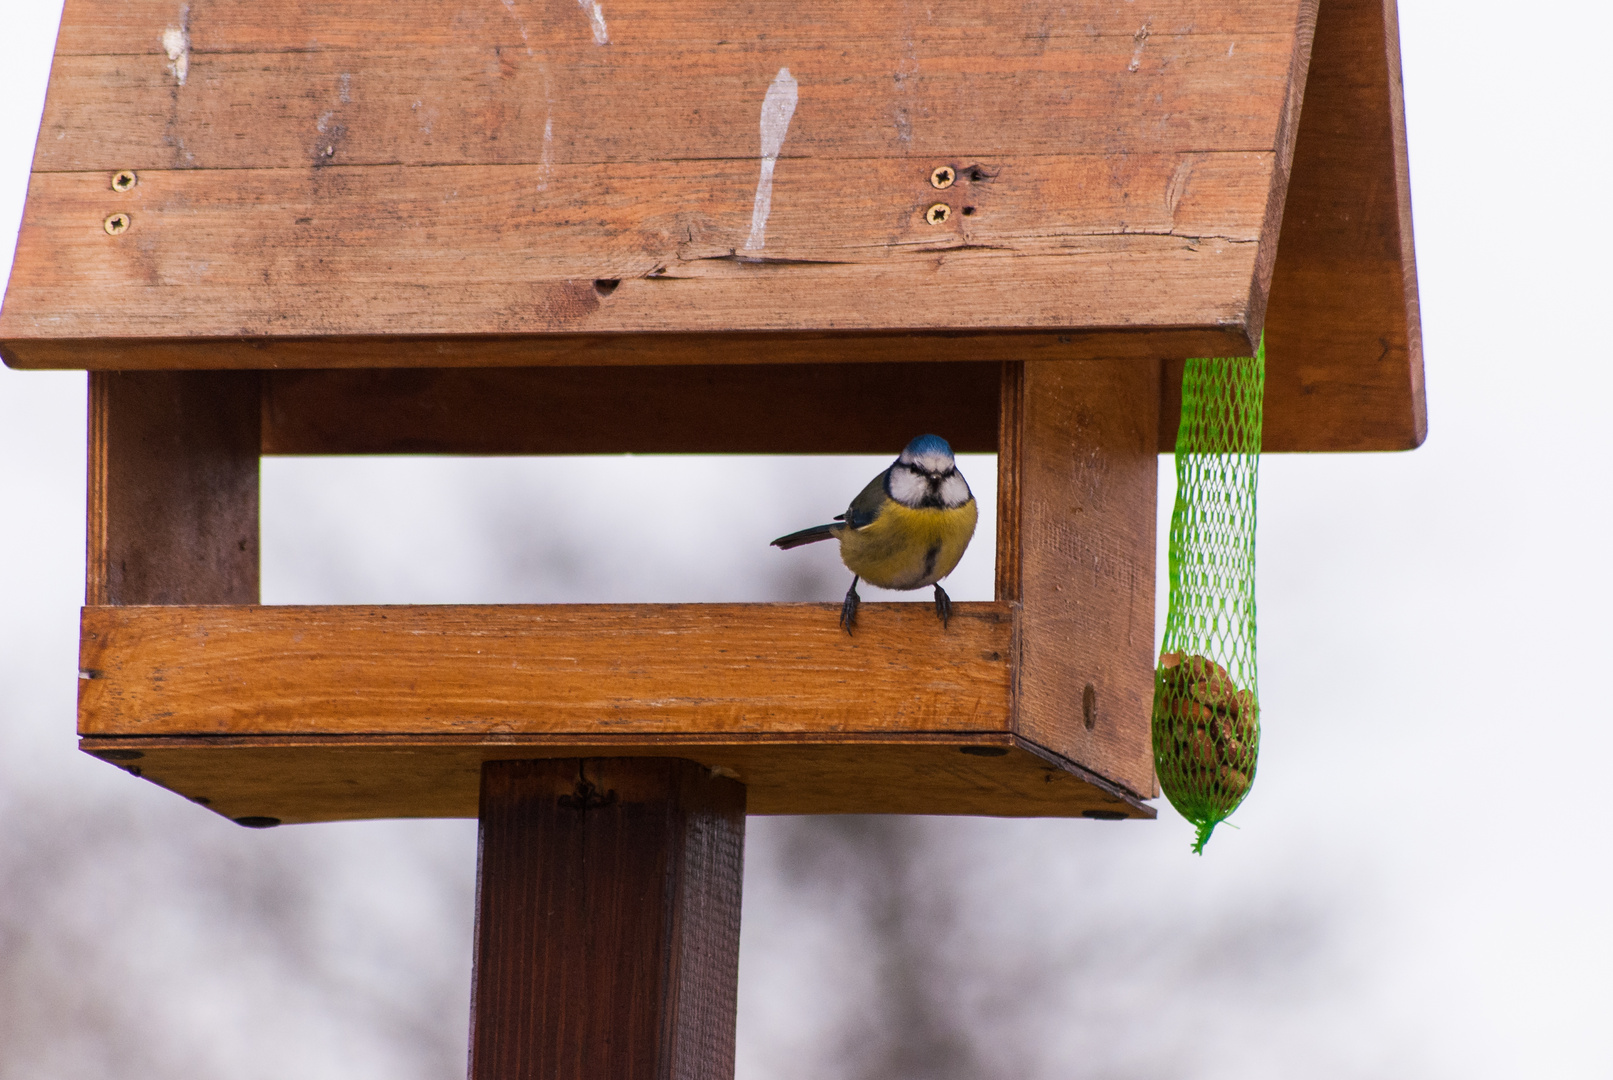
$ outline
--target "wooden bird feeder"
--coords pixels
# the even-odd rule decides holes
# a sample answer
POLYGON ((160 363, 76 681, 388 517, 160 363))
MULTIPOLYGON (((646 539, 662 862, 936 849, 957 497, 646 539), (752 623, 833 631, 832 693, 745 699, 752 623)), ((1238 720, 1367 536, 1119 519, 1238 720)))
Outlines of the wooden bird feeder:
POLYGON ((90 370, 89 577, 82 626, 79 722, 83 748, 247 825, 409 815, 482 817, 473 1076, 730 1076, 744 813, 875 812, 1147 818, 1155 788, 1151 759, 1157 453, 1173 448, 1182 358, 1267 350, 1266 451, 1411 449, 1424 438, 1420 348, 1394 0, 1196 0, 894 4, 629 0, 411 0, 333 5, 306 0, 67 0, 0 337, 10 366, 90 370), (258 604, 258 469, 262 454, 891 453, 923 430, 999 457, 996 599, 962 604, 945 634, 926 605, 866 604, 856 637, 840 632, 832 604, 283 607, 258 604))

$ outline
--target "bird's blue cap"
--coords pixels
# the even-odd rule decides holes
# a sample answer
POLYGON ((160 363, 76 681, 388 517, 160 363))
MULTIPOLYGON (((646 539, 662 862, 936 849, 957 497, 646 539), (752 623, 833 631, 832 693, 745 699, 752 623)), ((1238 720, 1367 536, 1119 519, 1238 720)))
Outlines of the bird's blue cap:
POLYGON ((925 434, 914 438, 903 451, 902 458, 910 461, 922 456, 943 455, 948 458, 953 458, 953 452, 947 441, 933 434, 925 434))

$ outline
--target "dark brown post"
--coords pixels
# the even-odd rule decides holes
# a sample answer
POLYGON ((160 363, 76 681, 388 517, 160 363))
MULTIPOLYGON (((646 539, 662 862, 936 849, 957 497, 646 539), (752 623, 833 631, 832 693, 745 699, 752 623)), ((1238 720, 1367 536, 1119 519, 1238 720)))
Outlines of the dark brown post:
POLYGON ((483 764, 480 809, 479 889, 471 1038, 471 1080, 727 1080, 733 1077, 745 804, 744 786, 681 758, 498 760, 483 764))

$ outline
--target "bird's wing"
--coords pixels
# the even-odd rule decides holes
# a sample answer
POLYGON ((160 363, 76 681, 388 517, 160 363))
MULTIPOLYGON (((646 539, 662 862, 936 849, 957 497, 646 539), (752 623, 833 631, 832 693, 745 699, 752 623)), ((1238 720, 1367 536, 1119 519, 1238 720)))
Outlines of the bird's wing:
POLYGON ((865 529, 876 520, 888 499, 885 486, 888 469, 873 479, 853 501, 844 516, 846 523, 855 529, 865 529))

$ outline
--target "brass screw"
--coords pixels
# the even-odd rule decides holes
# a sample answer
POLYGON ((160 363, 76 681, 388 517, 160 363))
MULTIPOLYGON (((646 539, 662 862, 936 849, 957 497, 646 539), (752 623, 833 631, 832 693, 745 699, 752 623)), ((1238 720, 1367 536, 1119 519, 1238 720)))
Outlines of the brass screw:
POLYGON ((930 178, 930 182, 935 189, 945 189, 951 186, 956 178, 955 170, 949 166, 939 166, 932 171, 930 178))
POLYGON ((951 214, 951 209, 949 205, 944 203, 936 203, 926 211, 925 218, 932 225, 944 224, 949 218, 951 214))
POLYGON ((103 226, 105 231, 108 235, 117 236, 127 231, 131 224, 130 214, 119 212, 108 216, 104 221, 103 226))
POLYGON ((134 187, 137 182, 137 174, 131 170, 121 170, 113 174, 111 181, 111 189, 120 193, 126 192, 134 187))

